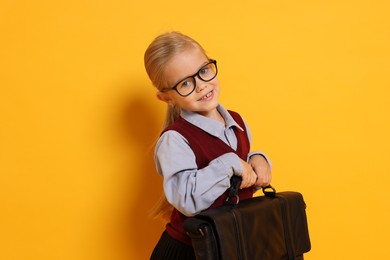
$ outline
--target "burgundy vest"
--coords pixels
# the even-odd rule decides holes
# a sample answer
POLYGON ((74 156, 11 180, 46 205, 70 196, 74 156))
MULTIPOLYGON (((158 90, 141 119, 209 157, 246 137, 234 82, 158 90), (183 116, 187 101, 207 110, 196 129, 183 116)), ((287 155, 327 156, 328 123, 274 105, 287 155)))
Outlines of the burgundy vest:
MULTIPOLYGON (((174 130, 180 133, 189 143, 195 155, 198 169, 204 168, 213 160, 226 153, 232 152, 236 153, 239 157, 245 161, 250 150, 250 146, 244 122, 239 114, 233 111, 229 111, 234 120, 239 124, 244 131, 241 131, 234 126, 234 131, 238 142, 236 151, 234 150, 220 139, 211 135, 180 117, 171 125, 163 131, 174 130)), ((174 208, 171 217, 170 223, 167 224, 166 229, 169 235, 175 239, 187 244, 191 246, 191 239, 186 234, 183 227, 183 221, 189 217, 187 217, 174 208)), ((251 188, 241 189, 238 194, 241 200, 253 197, 253 189, 251 188)), ((224 192, 209 208, 214 208, 222 205, 225 203, 227 196, 227 192, 224 192)))

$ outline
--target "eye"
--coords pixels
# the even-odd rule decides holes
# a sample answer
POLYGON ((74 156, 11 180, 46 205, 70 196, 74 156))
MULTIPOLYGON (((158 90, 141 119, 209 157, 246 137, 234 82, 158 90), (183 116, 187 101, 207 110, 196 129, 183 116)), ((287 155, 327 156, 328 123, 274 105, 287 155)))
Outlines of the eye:
POLYGON ((179 83, 178 88, 183 89, 187 88, 191 88, 193 85, 193 81, 189 78, 187 79, 186 79, 179 83))
POLYGON ((206 67, 201 68, 199 72, 199 74, 203 75, 207 74, 209 70, 209 66, 204 66, 206 67))

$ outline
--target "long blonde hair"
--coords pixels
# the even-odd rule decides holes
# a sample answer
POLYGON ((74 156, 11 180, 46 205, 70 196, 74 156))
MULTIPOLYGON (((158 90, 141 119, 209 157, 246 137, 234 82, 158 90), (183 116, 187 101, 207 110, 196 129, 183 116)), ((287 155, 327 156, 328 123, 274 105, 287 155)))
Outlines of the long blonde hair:
MULTIPOLYGON (((201 50, 207 58, 206 52, 199 43, 190 37, 178 32, 169 32, 160 35, 153 40, 146 50, 144 56, 144 63, 146 71, 153 85, 160 91, 164 88, 168 87, 168 80, 164 77, 166 64, 176 55, 190 48, 197 48, 201 50)), ((158 201, 152 210, 152 216, 157 218, 161 217, 164 221, 169 222, 173 208, 167 200, 164 193, 163 193, 158 201)), ((168 104, 165 121, 163 127, 163 129, 170 125, 177 119, 180 114, 180 107, 174 106, 168 104)))

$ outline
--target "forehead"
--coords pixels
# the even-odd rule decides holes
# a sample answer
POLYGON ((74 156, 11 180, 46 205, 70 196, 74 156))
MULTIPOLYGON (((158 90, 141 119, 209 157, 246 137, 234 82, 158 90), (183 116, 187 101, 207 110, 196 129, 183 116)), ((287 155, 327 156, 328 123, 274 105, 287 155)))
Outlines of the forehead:
POLYGON ((168 62, 165 69, 165 76, 166 80, 169 84, 173 84, 180 80, 192 75, 198 71, 208 60, 205 54, 198 48, 189 48, 177 54, 172 58, 168 62))

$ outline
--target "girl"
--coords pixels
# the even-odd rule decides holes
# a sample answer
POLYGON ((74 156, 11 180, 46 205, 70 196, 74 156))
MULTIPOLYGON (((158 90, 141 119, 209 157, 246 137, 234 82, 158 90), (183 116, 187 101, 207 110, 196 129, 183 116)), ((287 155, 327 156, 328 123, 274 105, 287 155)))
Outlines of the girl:
POLYGON ((160 203, 156 214, 161 216, 169 215, 169 220, 166 228, 152 254, 151 259, 195 259, 194 253, 190 239, 184 232, 183 223, 186 218, 195 215, 204 210, 222 205, 225 201, 227 196, 226 191, 230 186, 230 178, 234 175, 242 176, 242 181, 239 193, 240 199, 251 198, 255 189, 267 185, 271 182, 271 170, 265 156, 259 152, 249 153, 251 138, 248 126, 236 112, 226 110, 218 101, 221 89, 217 76, 218 70, 216 61, 209 58, 203 48, 194 39, 177 32, 171 32, 160 35, 150 44, 145 53, 144 59, 146 71, 153 84, 157 89, 157 98, 168 104, 168 108, 165 126, 155 147, 155 161, 157 170, 163 177, 164 196, 160 203))

